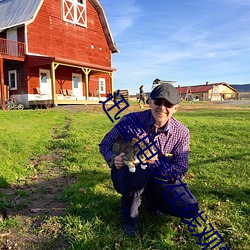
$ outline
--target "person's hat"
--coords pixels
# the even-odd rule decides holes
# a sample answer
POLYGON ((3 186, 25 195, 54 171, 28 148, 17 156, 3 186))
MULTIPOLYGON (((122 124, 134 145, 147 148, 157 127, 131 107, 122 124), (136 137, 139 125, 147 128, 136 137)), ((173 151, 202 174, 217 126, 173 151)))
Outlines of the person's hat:
POLYGON ((165 83, 159 85, 153 89, 151 93, 150 94, 150 98, 154 100, 158 98, 161 98, 166 100, 171 104, 176 105, 174 104, 179 104, 180 100, 180 98, 179 94, 177 90, 173 85, 165 83))
POLYGON ((158 84, 161 80, 157 78, 153 81, 153 84, 158 84))

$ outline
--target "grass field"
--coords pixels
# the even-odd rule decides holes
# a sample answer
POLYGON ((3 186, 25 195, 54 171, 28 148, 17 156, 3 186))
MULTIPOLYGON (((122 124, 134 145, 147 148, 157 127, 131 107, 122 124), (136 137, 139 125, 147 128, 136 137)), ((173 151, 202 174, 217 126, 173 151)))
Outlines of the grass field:
MULTIPOLYGON (((0 112, 0 206, 2 213, 2 219, 0 223, 0 235, 1 249, 6 249, 10 246, 14 249, 135 249, 171 249, 196 250, 205 248, 196 244, 199 237, 188 231, 188 226, 179 219, 169 216, 150 216, 141 205, 139 223, 143 235, 139 238, 132 239, 122 234, 120 216, 120 195, 114 191, 110 178, 110 171, 99 151, 98 145, 103 137, 113 125, 100 106, 60 107, 48 110, 32 110, 0 112), (34 210, 34 196, 40 196, 41 207, 48 194, 48 186, 51 194, 58 203, 63 203, 65 207, 62 213, 53 215, 52 211, 34 210), (60 179, 62 175, 65 181, 62 190, 54 190, 60 179), (42 184, 42 190, 35 189, 42 184)), ((207 225, 209 231, 209 223, 217 230, 225 241, 220 247, 227 244, 231 250, 241 249, 246 250, 250 249, 250 190, 249 186, 250 166, 250 146, 249 142, 250 110, 249 106, 227 106, 202 103, 191 105, 184 103, 175 117, 185 124, 190 129, 191 137, 190 163, 188 174, 185 181, 207 216, 207 225)), ((124 114, 130 111, 139 110, 137 106, 133 104, 124 114)), ((201 233, 205 226, 204 224, 194 232, 201 233)))

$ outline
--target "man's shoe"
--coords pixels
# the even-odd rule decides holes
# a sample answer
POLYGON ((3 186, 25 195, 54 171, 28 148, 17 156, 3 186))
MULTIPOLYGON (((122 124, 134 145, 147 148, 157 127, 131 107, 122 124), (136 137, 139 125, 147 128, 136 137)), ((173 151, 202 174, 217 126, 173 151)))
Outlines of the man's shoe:
POLYGON ((131 237, 138 237, 139 235, 139 231, 138 224, 136 223, 134 224, 124 224, 124 228, 123 226, 124 232, 125 234, 131 237))

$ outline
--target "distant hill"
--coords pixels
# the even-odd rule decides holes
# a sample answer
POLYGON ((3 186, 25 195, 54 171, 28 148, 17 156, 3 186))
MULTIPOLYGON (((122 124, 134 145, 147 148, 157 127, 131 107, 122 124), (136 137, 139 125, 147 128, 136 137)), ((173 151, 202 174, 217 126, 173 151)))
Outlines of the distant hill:
POLYGON ((230 84, 230 86, 237 90, 239 92, 250 92, 250 84, 240 84, 238 85, 234 84, 230 84))

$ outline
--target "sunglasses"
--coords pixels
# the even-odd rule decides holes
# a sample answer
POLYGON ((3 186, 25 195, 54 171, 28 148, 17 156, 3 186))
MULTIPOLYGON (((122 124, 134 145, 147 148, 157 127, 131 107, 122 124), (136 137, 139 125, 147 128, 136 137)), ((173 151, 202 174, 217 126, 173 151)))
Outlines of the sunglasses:
POLYGON ((164 105, 166 108, 172 108, 173 106, 174 105, 162 99, 155 99, 154 102, 155 105, 158 106, 164 105))

